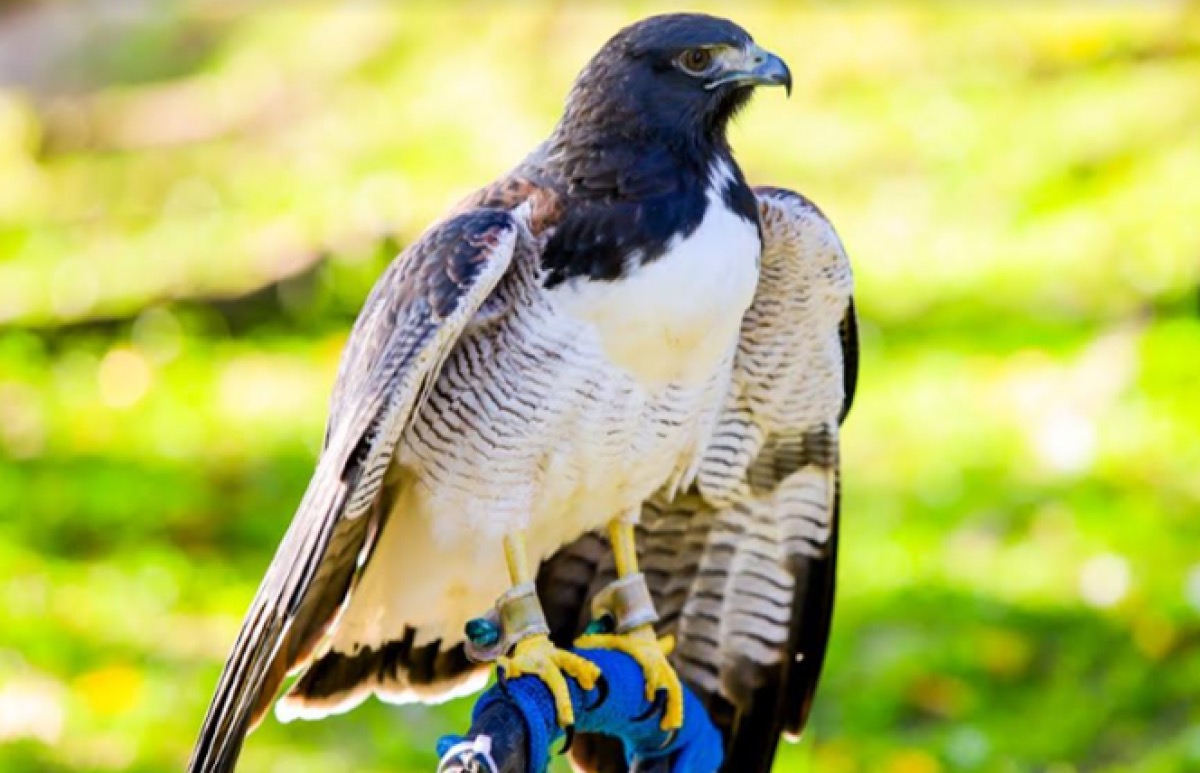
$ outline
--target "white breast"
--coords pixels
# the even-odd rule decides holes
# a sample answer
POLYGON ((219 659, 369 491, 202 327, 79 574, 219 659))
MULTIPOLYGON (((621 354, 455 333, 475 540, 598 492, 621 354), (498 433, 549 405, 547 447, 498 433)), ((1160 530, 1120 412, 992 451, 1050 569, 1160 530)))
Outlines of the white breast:
POLYGON ((593 326, 609 359, 644 384, 696 383, 710 377, 734 344, 743 314, 751 303, 757 283, 761 244, 757 226, 729 209, 720 193, 731 173, 723 162, 713 172, 705 215, 699 226, 685 238, 675 238, 659 258, 638 267, 620 280, 606 282, 578 279, 556 288, 551 294, 562 311, 593 326))

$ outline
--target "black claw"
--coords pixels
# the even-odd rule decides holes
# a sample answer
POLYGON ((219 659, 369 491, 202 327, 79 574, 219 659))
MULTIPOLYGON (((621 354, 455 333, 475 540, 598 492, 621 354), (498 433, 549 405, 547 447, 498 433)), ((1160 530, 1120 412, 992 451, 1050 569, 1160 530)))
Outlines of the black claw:
POLYGON ((590 705, 584 706, 584 711, 592 711, 603 705, 609 697, 610 693, 610 687, 605 677, 602 673, 597 680, 595 688, 597 695, 596 700, 590 705))
POLYGON ((664 691, 660 691, 656 693, 654 700, 648 709, 642 714, 634 717, 633 722, 640 722, 650 718, 665 708, 666 695, 664 691))
POLYGON ((575 739, 575 726, 572 724, 564 727, 565 741, 558 753, 560 756, 568 753, 572 746, 575 739))

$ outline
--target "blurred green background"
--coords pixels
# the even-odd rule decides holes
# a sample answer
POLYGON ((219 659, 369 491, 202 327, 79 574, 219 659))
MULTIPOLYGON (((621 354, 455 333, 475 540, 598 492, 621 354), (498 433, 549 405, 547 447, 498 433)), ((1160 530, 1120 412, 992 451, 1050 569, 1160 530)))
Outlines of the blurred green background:
MULTIPOLYGON (((792 100, 764 93, 734 131, 734 145, 752 181, 798 188, 818 202, 838 227, 856 264, 864 343, 863 379, 845 439, 846 494, 838 612, 823 690, 806 741, 782 751, 779 771, 934 773, 941 771, 1200 771, 1200 4, 693 4, 731 15, 791 63, 797 82, 792 100)), ((572 77, 601 42, 624 23, 670 6, 648 3, 313 4, 110 0, 106 2, 0 2, 0 772, 182 769, 223 658, 314 463, 336 360, 362 298, 389 258, 458 197, 507 169, 550 130, 572 77)), ((435 737, 465 726, 466 703, 435 709, 370 706, 320 724, 264 725, 246 747, 245 771, 431 772, 435 737)))

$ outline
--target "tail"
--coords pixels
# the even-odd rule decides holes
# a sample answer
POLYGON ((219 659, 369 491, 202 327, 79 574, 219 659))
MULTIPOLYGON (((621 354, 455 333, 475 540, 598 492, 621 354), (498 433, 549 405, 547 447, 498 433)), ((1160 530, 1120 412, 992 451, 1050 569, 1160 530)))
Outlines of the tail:
POLYGON ((306 664, 347 599, 359 558, 370 545, 376 519, 368 514, 352 519, 339 519, 347 490, 329 468, 319 465, 296 517, 285 536, 247 614, 219 680, 188 767, 188 773, 233 773, 245 736, 260 723, 289 672, 306 664))
POLYGON ((246 734, 258 724, 286 675, 286 671, 277 655, 284 639, 286 627, 282 615, 272 612, 270 605, 264 602, 260 590, 226 663, 205 719, 188 768, 189 773, 233 773, 246 734))

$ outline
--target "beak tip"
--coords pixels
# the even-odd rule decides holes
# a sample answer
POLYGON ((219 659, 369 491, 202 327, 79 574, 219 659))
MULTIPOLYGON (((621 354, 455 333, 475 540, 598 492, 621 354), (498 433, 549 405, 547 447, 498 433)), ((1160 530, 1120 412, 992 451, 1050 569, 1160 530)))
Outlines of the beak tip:
POLYGON ((792 74, 786 62, 780 56, 767 52, 766 61, 759 67, 759 71, 765 82, 769 84, 783 86, 787 97, 791 96, 793 84, 792 74))

